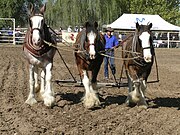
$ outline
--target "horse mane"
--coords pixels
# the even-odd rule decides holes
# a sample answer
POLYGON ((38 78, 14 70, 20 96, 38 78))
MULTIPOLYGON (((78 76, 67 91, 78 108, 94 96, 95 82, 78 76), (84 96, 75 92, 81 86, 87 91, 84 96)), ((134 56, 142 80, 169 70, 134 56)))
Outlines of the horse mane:
MULTIPOLYGON (((81 49, 80 50, 82 49, 81 42, 81 37, 83 36, 87 36, 82 34, 86 34, 86 29, 84 29, 78 33, 76 37, 76 40, 73 46, 77 49, 81 49)), ((106 42, 102 33, 97 30, 97 35, 96 44, 99 44, 99 42, 104 43, 106 42)), ((98 51, 100 46, 100 44, 98 47, 98 51)), ((103 49, 105 48, 100 48, 100 50, 103 49)), ((83 45, 87 42, 85 40, 85 43, 83 45)))
POLYGON ((44 40, 51 43, 54 43, 54 39, 52 38, 55 38, 51 36, 53 35, 51 34, 49 29, 46 23, 44 23, 44 28, 43 26, 44 32, 44 37, 45 35, 44 40))

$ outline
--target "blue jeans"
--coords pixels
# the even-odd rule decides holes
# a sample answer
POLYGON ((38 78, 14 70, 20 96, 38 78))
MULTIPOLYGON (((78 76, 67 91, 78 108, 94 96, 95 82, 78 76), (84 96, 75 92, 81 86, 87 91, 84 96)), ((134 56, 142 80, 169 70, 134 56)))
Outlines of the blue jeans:
POLYGON ((113 75, 115 75, 116 71, 114 62, 114 58, 109 58, 112 57, 114 57, 114 51, 111 51, 109 52, 104 53, 109 56, 110 56, 110 57, 106 57, 105 55, 104 60, 104 75, 105 77, 109 77, 108 68, 108 66, 109 64, 113 75))

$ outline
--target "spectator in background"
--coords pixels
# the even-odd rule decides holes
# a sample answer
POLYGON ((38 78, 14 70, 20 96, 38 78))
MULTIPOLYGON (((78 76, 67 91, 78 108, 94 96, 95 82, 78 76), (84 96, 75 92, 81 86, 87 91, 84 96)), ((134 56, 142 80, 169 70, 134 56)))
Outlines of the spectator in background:
POLYGON ((62 31, 62 27, 59 28, 59 33, 63 32, 62 31))
POLYGON ((84 26, 80 26, 79 32, 80 31, 82 31, 83 27, 84 26))
POLYGON ((78 32, 78 26, 75 26, 74 31, 74 32, 78 32))
POLYGON ((8 35, 10 36, 14 35, 13 34, 12 28, 10 27, 9 26, 8 35))
POLYGON ((69 26, 67 30, 68 32, 72 32, 72 26, 69 26))

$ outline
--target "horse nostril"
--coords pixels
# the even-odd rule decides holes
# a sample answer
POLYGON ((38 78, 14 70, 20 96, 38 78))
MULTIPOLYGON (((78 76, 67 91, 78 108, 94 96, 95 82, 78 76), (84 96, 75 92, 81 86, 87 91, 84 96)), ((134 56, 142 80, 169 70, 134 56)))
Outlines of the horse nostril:
POLYGON ((151 62, 151 57, 144 57, 145 61, 147 62, 151 62))
POLYGON ((39 38, 38 41, 39 42, 42 40, 39 38))
POLYGON ((90 55, 90 59, 95 59, 95 55, 90 55))

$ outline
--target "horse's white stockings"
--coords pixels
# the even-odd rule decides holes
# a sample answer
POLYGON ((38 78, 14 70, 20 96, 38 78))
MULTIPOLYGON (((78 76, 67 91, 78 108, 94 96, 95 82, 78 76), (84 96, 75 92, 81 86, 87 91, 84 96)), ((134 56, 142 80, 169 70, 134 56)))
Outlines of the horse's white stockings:
POLYGON ((83 76, 84 76, 82 81, 85 88, 85 94, 83 98, 83 102, 85 107, 87 108, 91 108, 95 106, 98 106, 100 103, 99 99, 96 92, 93 88, 97 88, 96 87, 95 85, 97 84, 91 84, 88 77, 87 71, 83 70, 83 76))
MULTIPOLYGON (((43 89, 41 89, 42 94, 43 93, 42 95, 42 96, 44 100, 44 104, 47 106, 52 106, 54 103, 55 102, 54 93, 52 89, 51 78, 52 80, 52 72, 51 74, 52 67, 52 63, 50 63, 44 68, 46 69, 45 76, 45 85, 44 94, 43 91, 43 89)), ((44 73, 41 73, 42 76, 44 76, 44 73)))
MULTIPOLYGON (((145 100, 145 95, 144 97, 145 91, 146 87, 147 88, 145 80, 141 81, 143 80, 138 80, 131 82, 131 81, 128 83, 133 84, 133 89, 132 91, 130 90, 128 96, 126 100, 126 102, 128 105, 132 103, 138 104, 137 105, 142 107, 143 108, 147 108, 148 106, 145 100)), ((132 88, 128 88, 130 89, 132 88)))
MULTIPOLYGON (((42 70, 41 75, 41 84, 40 93, 44 101, 44 104, 47 106, 51 106, 53 105, 55 101, 54 94, 52 90, 52 86, 51 82, 52 74, 51 72, 52 68, 52 63, 50 63, 45 67, 46 68, 42 70)), ((28 98, 26 101, 27 104, 32 105, 36 103, 37 103, 37 102, 35 98, 35 90, 38 89, 39 89, 38 78, 38 71, 37 67, 36 67, 32 65, 31 64, 29 69, 30 77, 29 82, 30 86, 30 90, 28 98)))
POLYGON ((29 71, 30 75, 29 73, 30 77, 29 75, 30 79, 29 77, 30 90, 27 100, 24 102, 30 105, 32 105, 38 102, 36 101, 35 96, 35 77, 33 76, 35 76, 34 72, 35 68, 32 64, 31 66, 30 64, 29 71))

